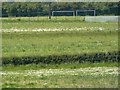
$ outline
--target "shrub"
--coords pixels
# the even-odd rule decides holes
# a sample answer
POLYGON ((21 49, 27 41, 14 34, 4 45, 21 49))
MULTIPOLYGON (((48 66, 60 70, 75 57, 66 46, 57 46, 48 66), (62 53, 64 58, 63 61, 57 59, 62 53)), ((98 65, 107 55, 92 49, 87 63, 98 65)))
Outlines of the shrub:
POLYGON ((70 63, 84 63, 88 62, 92 63, 101 62, 118 62, 120 53, 118 52, 109 52, 107 53, 95 53, 91 54, 75 55, 57 55, 41 56, 36 56, 20 57, 3 57, 3 59, 2 64, 4 65, 11 64, 15 65, 19 65, 34 64, 32 63, 37 64, 55 64, 70 63))

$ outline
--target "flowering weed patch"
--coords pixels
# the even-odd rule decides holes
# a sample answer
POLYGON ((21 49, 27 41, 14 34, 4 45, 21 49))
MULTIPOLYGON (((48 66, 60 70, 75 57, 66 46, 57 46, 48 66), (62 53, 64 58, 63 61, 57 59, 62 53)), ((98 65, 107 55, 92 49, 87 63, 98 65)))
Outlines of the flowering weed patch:
POLYGON ((7 87, 11 88, 12 87, 18 88, 23 87, 21 88, 26 87, 28 88, 33 87, 39 88, 43 87, 43 88, 47 87, 51 88, 55 87, 60 88, 66 87, 71 88, 69 87, 76 88, 84 88, 82 87, 89 88, 108 88, 109 87, 113 88, 117 88, 118 86, 118 68, 116 67, 98 67, 90 68, 90 67, 88 68, 70 69, 49 69, 31 70, 27 70, 9 71, 4 71, 2 72, 3 80, 3 86, 4 88, 7 87))

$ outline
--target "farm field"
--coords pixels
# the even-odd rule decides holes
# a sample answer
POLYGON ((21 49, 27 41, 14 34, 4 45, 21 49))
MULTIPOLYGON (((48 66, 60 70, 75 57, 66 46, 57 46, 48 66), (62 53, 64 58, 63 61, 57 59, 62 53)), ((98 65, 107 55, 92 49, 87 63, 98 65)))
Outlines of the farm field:
POLYGON ((73 88, 111 88, 118 88, 118 58, 117 59, 118 53, 118 24, 109 22, 104 23, 100 23, 96 22, 92 23, 84 22, 82 17, 76 17, 73 21, 73 17, 66 18, 62 17, 55 18, 49 21, 46 17, 38 17, 30 18, 30 23, 27 16, 27 18, 3 18, 2 25, 2 31, 3 29, 2 38, 2 53, 3 57, 2 64, 3 62, 2 73, 3 82, 2 84, 3 88, 21 88, 19 87, 28 88, 55 88, 53 87, 60 88, 64 87, 73 88))

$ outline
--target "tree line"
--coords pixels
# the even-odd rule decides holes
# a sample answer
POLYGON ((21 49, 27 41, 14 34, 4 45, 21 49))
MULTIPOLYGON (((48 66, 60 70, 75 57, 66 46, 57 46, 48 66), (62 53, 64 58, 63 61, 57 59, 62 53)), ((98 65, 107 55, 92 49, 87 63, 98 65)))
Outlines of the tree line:
POLYGON ((2 15, 3 17, 14 16, 45 16, 49 15, 49 11, 64 10, 68 10, 68 11, 72 10, 76 11, 74 10, 96 10, 96 15, 118 15, 118 7, 119 7, 117 2, 50 2, 52 3, 46 2, 4 2, 2 5, 2 15), (48 6, 50 5, 51 7, 48 6))

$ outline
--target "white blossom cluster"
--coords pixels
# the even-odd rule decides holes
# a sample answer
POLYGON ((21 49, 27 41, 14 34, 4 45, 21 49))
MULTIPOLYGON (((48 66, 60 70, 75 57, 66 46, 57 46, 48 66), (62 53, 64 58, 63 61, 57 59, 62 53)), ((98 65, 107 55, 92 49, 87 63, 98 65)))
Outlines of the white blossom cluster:
MULTIPOLYGON (((79 28, 73 27, 75 28, 41 28, 27 29, 19 29, 15 28, 7 29, 2 29, 2 32, 30 32, 28 31, 32 32, 36 32, 47 31, 80 31, 83 30, 90 31, 94 30, 92 31, 96 30, 100 30, 98 31, 105 30, 106 30, 106 28, 100 27, 83 27, 79 28)), ((118 28, 114 29, 110 29, 113 30, 118 30, 118 28)))
POLYGON ((111 75, 110 74, 114 75, 118 75, 118 67, 87 67, 89 68, 85 68, 73 69, 46 69, 34 70, 30 70, 16 71, 3 71, 2 74, 3 76, 14 75, 12 76, 16 75, 31 76, 41 76, 56 75, 109 75, 107 74, 111 75))

